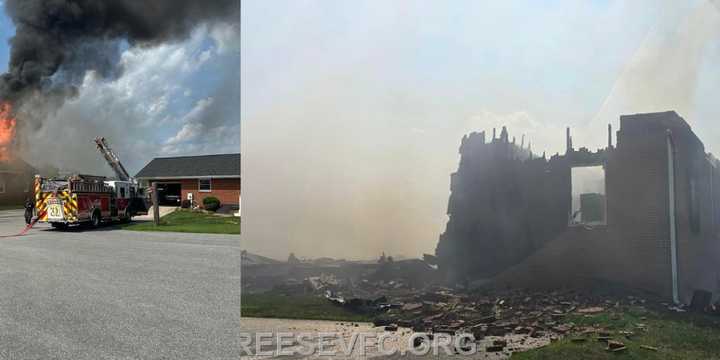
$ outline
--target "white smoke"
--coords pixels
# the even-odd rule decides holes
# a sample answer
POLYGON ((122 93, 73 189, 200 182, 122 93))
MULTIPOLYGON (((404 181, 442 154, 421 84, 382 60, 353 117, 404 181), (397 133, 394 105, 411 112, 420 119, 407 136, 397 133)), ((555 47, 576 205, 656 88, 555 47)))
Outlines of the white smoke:
MULTIPOLYGON (((50 164, 66 170, 111 175, 109 168, 95 150, 93 140, 97 135, 106 137, 131 172, 137 171, 154 156, 231 152, 239 152, 239 110, 233 111, 211 97, 200 98, 193 104, 191 100, 193 79, 203 72, 220 71, 230 78, 237 78, 239 71, 232 61, 227 64, 218 61, 220 49, 228 44, 213 42, 212 30, 201 26, 187 41, 148 48, 130 48, 121 53, 120 65, 125 71, 115 80, 104 79, 93 72, 86 73, 79 88, 78 96, 68 100, 36 129, 29 129, 23 133, 25 141, 24 157, 30 162, 39 166, 50 164), (213 69, 204 68, 213 60, 213 69), (218 106, 225 107, 219 112, 218 106)), ((225 42, 232 42, 232 35, 224 32, 225 42)), ((237 88, 235 95, 239 90, 239 83, 229 83, 237 88)))

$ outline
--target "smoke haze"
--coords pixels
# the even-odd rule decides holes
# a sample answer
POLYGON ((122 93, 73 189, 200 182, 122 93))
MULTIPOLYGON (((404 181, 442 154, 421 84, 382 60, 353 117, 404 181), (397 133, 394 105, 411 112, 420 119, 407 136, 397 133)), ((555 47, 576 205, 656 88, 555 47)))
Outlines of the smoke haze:
POLYGON ((649 30, 647 35, 631 58, 618 78, 594 120, 617 123, 616 114, 623 113, 653 112, 674 110, 692 124, 695 117, 696 94, 698 90, 703 62, 709 60, 708 51, 717 46, 720 35, 720 10, 709 0, 682 12, 666 13, 663 21, 649 30))
POLYGON ((617 130, 619 114, 674 109, 687 119, 711 151, 719 145, 714 119, 720 115, 714 100, 720 81, 713 67, 720 59, 718 12, 708 3, 636 2, 582 3, 563 1, 551 4, 447 4, 313 3, 279 8, 263 2, 248 2, 243 11, 242 75, 243 161, 243 244, 249 251, 284 259, 289 252, 308 257, 328 256, 365 259, 384 253, 414 256, 433 251, 446 220, 450 173, 457 169, 460 138, 471 131, 499 129, 504 124, 519 143, 523 133, 536 154, 564 152, 564 128, 571 125, 574 146, 605 147, 608 122, 617 130))
POLYGON ((38 166, 53 165, 67 170, 108 174, 108 168, 93 150, 92 138, 105 135, 124 157, 127 167, 137 171, 151 156, 216 152, 238 152, 239 140, 218 141, 220 132, 239 131, 237 102, 239 97, 239 0, 226 0, 203 2, 190 0, 134 1, 89 1, 79 0, 29 1, 9 0, 4 2, 6 13, 15 25, 16 33, 9 39, 10 51, 8 71, 0 76, 0 99, 12 100, 18 120, 19 134, 15 144, 25 159, 38 166), (184 87, 184 83, 200 82, 204 88, 214 85, 193 78, 200 67, 211 64, 222 81, 215 93, 200 99, 183 114, 170 111, 193 99, 192 89, 184 87), (214 148, 205 148, 195 143, 205 139, 216 144, 214 148), (162 131, 179 126, 181 137, 162 131))

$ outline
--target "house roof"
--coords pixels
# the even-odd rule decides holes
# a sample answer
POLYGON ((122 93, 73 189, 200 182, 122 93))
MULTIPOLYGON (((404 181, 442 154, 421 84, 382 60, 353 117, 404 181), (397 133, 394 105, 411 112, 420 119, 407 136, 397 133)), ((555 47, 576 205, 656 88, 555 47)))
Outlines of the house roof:
POLYGON ((240 167, 241 157, 239 152, 235 154, 224 154, 195 156, 165 157, 155 158, 136 174, 136 178, 187 178, 210 177, 240 177, 240 167))

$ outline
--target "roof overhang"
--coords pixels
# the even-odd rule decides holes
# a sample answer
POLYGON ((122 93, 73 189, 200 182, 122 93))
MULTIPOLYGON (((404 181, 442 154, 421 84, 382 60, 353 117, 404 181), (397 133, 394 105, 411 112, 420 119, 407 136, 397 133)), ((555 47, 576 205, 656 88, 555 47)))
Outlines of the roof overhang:
POLYGON ((235 179, 235 178, 239 179, 242 177, 239 175, 208 175, 204 176, 166 176, 144 177, 136 177, 136 179, 141 180, 171 180, 192 179, 203 179, 207 178, 216 179, 235 179))

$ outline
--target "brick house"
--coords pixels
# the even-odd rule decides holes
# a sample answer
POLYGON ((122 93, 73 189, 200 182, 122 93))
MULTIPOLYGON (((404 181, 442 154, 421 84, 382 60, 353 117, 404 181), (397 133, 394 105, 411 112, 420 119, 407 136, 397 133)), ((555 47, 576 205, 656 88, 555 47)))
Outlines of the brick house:
POLYGON ((158 189, 158 196, 160 205, 179 206, 183 200, 191 200, 201 206, 204 198, 212 196, 218 198, 223 206, 229 205, 238 208, 240 200, 241 186, 240 164, 241 154, 226 154, 154 158, 141 170, 137 173, 136 178, 147 186, 157 183, 158 189))
POLYGON ((8 161, 0 161, 0 206, 5 205, 15 205, 24 203, 26 197, 32 196, 30 192, 31 186, 34 176, 38 171, 21 159, 15 157, 8 161))

